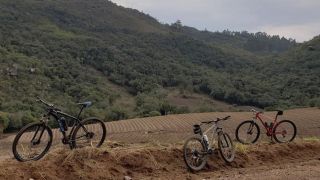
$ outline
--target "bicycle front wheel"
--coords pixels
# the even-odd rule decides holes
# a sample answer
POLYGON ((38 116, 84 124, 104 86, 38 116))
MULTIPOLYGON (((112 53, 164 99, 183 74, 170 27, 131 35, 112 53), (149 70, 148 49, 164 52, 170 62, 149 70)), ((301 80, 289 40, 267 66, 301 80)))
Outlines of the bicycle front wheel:
POLYGON ((273 136, 275 140, 279 143, 284 143, 293 141, 296 135, 297 131, 295 124, 292 121, 288 120, 283 120, 276 124, 273 131, 273 136))
POLYGON ((81 122, 75 129, 72 135, 72 140, 71 138, 72 144, 72 148, 80 148, 88 146, 91 147, 99 147, 103 144, 106 137, 106 127, 103 121, 100 120, 95 118, 91 118, 81 121, 81 122))
POLYGON ((183 149, 184 160, 188 168, 193 171, 198 171, 202 169, 205 165, 207 161, 207 155, 206 147, 202 141, 203 140, 199 137, 195 136, 188 139, 185 143, 183 149))
POLYGON ((260 135, 260 129, 258 125, 253 121, 252 120, 249 120, 245 121, 240 124, 239 125, 236 130, 236 138, 240 143, 245 144, 251 144, 255 143, 258 139, 260 135))
POLYGON ((234 160, 235 154, 235 149, 232 141, 230 137, 227 133, 221 133, 218 137, 218 141, 219 151, 221 155, 225 162, 230 163, 234 160))
POLYGON ((19 131, 15 138, 13 142, 12 150, 15 158, 19 161, 26 162, 24 161, 38 160, 42 158, 47 152, 51 146, 52 144, 52 132, 50 128, 44 124, 42 123, 36 122, 38 123, 32 123, 26 126, 19 131))

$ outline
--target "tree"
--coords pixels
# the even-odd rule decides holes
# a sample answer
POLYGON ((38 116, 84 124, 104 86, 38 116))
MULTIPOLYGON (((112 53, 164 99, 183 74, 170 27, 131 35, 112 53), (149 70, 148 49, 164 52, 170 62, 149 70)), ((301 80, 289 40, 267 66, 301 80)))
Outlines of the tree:
POLYGON ((171 27, 172 27, 176 30, 181 30, 183 26, 181 20, 177 20, 176 22, 171 25, 171 27))

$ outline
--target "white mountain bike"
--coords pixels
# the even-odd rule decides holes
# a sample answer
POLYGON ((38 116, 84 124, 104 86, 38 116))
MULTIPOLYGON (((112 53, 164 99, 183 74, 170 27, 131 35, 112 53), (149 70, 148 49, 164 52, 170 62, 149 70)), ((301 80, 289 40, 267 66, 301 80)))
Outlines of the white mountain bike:
POLYGON ((216 139, 218 140, 218 146, 217 148, 225 162, 230 163, 234 160, 235 152, 234 146, 232 141, 230 137, 227 133, 223 132, 222 128, 219 126, 219 122, 231 118, 228 116, 224 118, 217 118, 217 120, 203 122, 199 125, 197 124, 193 126, 193 130, 196 135, 186 140, 183 150, 184 152, 184 160, 189 169, 193 171, 198 171, 202 169, 206 164, 208 155, 212 155, 216 148, 216 139), (213 125, 203 133, 201 127, 201 126, 205 124, 211 124, 213 125), (207 133, 212 132, 211 136, 212 138, 210 143, 207 133), (214 134, 217 137, 217 138, 214 138, 214 134))

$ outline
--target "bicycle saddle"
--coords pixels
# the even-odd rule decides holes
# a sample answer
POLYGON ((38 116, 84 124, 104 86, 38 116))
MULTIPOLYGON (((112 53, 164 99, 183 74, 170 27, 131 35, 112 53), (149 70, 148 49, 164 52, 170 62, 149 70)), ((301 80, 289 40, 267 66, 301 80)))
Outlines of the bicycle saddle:
POLYGON ((283 115, 283 111, 281 110, 275 110, 277 111, 277 115, 283 115))
POLYGON ((78 105, 80 105, 86 108, 92 105, 92 102, 90 101, 86 101, 88 102, 78 103, 78 105))

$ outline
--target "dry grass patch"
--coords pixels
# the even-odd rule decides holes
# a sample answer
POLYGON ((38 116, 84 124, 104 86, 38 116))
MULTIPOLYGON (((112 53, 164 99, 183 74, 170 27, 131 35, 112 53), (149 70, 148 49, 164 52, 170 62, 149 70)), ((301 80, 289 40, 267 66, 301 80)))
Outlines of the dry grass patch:
POLYGON ((312 142, 319 142, 320 141, 320 137, 312 136, 310 137, 305 137, 302 139, 303 141, 312 142))
POLYGON ((243 154, 247 154, 249 150, 249 145, 247 145, 239 143, 235 143, 235 148, 236 152, 239 152, 243 154))

